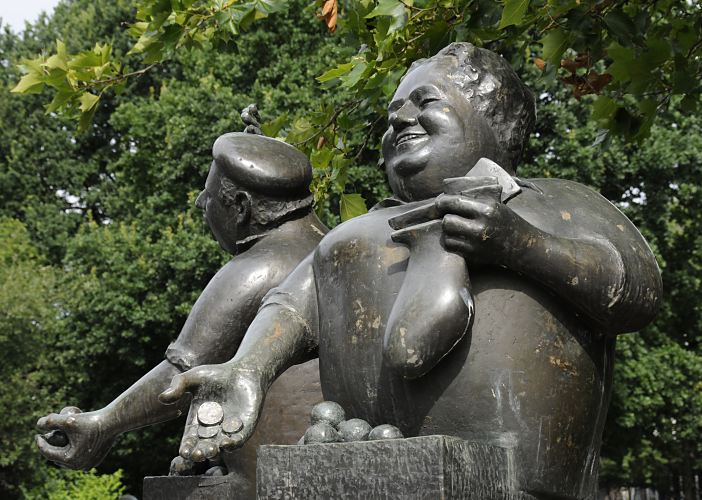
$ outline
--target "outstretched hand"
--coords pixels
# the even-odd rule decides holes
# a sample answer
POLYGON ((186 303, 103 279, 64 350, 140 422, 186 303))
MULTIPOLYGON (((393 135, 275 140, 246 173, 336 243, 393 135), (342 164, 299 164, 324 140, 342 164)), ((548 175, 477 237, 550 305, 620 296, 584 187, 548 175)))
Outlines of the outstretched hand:
POLYGON ((37 428, 46 434, 36 436, 36 443, 41 453, 45 458, 65 467, 76 469, 87 469, 97 466, 104 458, 114 443, 116 435, 106 428, 102 416, 99 412, 90 412, 84 413, 76 407, 66 407, 58 414, 54 413, 39 419, 37 423, 37 428))
POLYGON ((218 456, 221 451, 241 447, 252 434, 259 417, 263 402, 264 394, 259 378, 255 372, 230 363, 216 365, 204 365, 175 376, 172 381, 170 387, 159 396, 160 401, 165 404, 177 403, 187 392, 193 396, 187 421, 179 452, 184 459, 199 462, 218 456))

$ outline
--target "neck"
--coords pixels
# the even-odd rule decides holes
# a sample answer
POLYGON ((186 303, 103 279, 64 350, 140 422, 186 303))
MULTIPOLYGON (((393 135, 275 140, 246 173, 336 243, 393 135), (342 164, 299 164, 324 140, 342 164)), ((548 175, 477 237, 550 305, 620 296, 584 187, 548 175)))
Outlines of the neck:
POLYGON ((310 207, 307 213, 301 217, 288 220, 284 220, 277 225, 267 228, 261 228, 252 235, 237 242, 237 254, 241 253, 249 249, 264 238, 285 238, 289 235, 295 235, 296 237, 304 233, 314 233, 320 237, 324 235, 328 230, 315 214, 314 210, 310 207))
POLYGON ((315 214, 314 210, 311 208, 304 216, 290 220, 284 222, 275 228, 270 230, 268 234, 276 234, 281 235, 294 234, 298 234, 301 232, 308 232, 312 231, 321 235, 325 234, 328 230, 315 214))

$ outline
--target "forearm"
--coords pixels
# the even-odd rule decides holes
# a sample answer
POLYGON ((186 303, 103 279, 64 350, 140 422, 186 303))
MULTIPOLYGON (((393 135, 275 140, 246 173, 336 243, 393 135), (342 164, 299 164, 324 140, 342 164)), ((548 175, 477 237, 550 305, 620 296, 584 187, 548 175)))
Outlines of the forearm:
POLYGON ((558 296, 571 304, 592 322, 605 331, 619 330, 619 325, 614 325, 613 321, 620 315, 618 308, 626 286, 627 274, 621 255, 613 245, 605 239, 591 238, 573 239, 556 237, 534 228, 529 234, 510 244, 504 263, 505 267, 529 277, 544 285, 558 296))
POLYGON ((303 316, 291 308, 275 303, 264 305, 250 326, 234 358, 230 362, 256 373, 263 387, 267 389, 279 375, 292 365, 301 363, 317 356, 318 343, 313 330, 303 316))
POLYGON ((115 436, 125 432, 146 426, 174 419, 187 412, 189 405, 189 398, 185 398, 174 405, 164 405, 159 402, 158 395, 168 387, 173 377, 181 371, 168 361, 163 361, 150 371, 103 409, 98 410, 103 419, 103 428, 115 436))

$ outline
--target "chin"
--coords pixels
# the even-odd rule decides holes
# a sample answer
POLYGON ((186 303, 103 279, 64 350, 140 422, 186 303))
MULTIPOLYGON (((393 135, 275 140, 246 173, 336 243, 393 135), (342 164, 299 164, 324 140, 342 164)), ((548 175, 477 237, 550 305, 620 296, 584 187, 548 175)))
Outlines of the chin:
POLYGON ((395 173, 395 175, 402 177, 408 177, 416 174, 425 169, 429 161, 431 150, 428 148, 424 147, 417 151, 412 151, 412 148, 406 148, 407 150, 402 153, 396 154, 394 158, 387 162, 388 169, 395 173))
POLYGON ((408 176, 389 175, 389 180, 390 186, 394 194, 403 201, 410 202, 419 201, 431 198, 441 193, 442 187, 431 186, 431 179, 424 175, 423 170, 416 174, 408 176))

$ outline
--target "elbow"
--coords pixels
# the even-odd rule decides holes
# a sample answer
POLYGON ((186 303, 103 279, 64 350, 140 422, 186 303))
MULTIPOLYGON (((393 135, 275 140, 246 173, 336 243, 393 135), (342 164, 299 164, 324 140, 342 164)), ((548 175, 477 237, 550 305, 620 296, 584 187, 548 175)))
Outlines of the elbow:
POLYGON ((661 274, 657 265, 654 260, 653 265, 639 271, 636 276, 627 276, 627 284, 622 291, 621 296, 611 303, 608 309, 609 323, 611 333, 615 334, 639 331, 649 325, 656 317, 662 305, 663 289, 661 274))
POLYGON ((402 348, 399 346, 391 345, 384 348, 383 354, 384 364, 391 370, 406 379, 412 380, 421 377, 427 373, 437 363, 426 359, 420 351, 412 348, 402 348))

